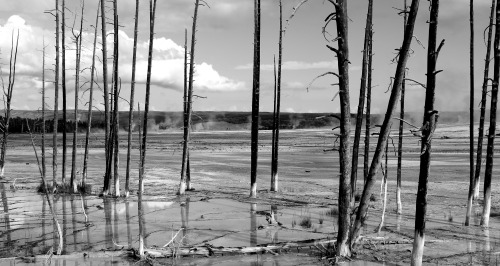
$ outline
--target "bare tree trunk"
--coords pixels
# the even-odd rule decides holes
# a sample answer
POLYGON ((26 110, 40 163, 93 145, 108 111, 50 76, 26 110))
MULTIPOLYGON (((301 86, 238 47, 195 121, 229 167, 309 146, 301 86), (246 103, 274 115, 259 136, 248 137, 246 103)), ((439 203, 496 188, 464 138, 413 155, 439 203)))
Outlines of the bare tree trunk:
POLYGON ((114 20, 114 49, 113 58, 114 84, 113 82, 114 90, 113 97, 114 101, 113 116, 113 128, 114 134, 113 138, 114 144, 109 146, 112 147, 114 155, 113 156, 113 168, 115 193, 114 196, 119 198, 120 194, 120 187, 118 167, 119 163, 119 113, 118 115, 119 107, 118 103, 119 101, 119 85, 120 79, 118 75, 119 61, 119 52, 118 21, 118 17, 117 0, 113 0, 114 20))
MULTIPOLYGON (((138 108, 139 126, 138 124, 139 131, 138 135, 139 139, 139 151, 140 157, 142 154, 142 118, 141 114, 140 103, 138 103, 138 108)), ((144 190, 143 179, 142 181, 143 171, 141 174, 142 159, 141 161, 141 157, 138 163, 139 171, 139 184, 138 191, 140 191, 142 193, 144 190)))
POLYGON ((55 90, 54 105, 53 128, 53 158, 52 162, 53 174, 53 190, 55 190, 57 183, 56 184, 57 170, 57 139, 58 117, 58 110, 59 78, 59 2, 60 1, 56 0, 55 5, 56 3, 56 15, 55 13, 56 21, 56 43, 55 48, 56 52, 55 65, 55 90))
POLYGON ((470 15, 469 19, 470 23, 470 59, 469 63, 470 77, 470 107, 469 138, 469 167, 470 181, 468 197, 465 224, 468 227, 472 208, 472 202, 475 184, 474 186, 475 179, 474 172, 474 17, 473 0, 470 0, 470 15))
POLYGON ((139 0, 136 0, 135 18, 134 31, 134 42, 132 64, 132 68, 131 87, 130 98, 129 121, 128 135, 127 144, 126 175, 125 188, 125 197, 128 197, 130 189, 129 187, 130 183, 130 172, 131 168, 130 164, 131 158, 132 134, 133 126, 133 113, 134 105, 135 83, 136 66, 137 50, 138 28, 139 10, 139 0))
MULTIPOLYGON (((484 227, 488 227, 489 223, 491 203, 491 182, 493 166, 494 146, 496 127, 496 119, 498 92, 498 88, 500 80, 500 27, 495 27, 494 52, 494 68, 493 72, 494 74, 491 94, 490 115, 490 125, 488 135, 488 139, 485 170, 484 187, 484 200, 483 211, 481 221, 481 225, 484 227)), ((500 25, 500 6, 497 0, 496 7, 496 25, 500 25)))
POLYGON ((407 24, 404 36, 403 44, 399 52, 399 56, 398 63, 389 101, 388 106, 380 132, 377 144, 371 165, 369 170, 358 210, 351 234, 351 246, 355 243, 360 233, 360 230, 362 226, 362 221, 366 218, 369 204, 369 199, 375 180, 374 178, 377 173, 383 151, 382 150, 387 141, 390 130, 392 126, 392 119, 397 100, 399 99, 402 83, 411 43, 413 36, 414 25, 418 10, 419 0, 412 0, 411 7, 409 13, 409 20, 407 24))
POLYGON ((272 163, 271 172, 272 170, 271 179, 271 191, 278 191, 278 166, 279 142, 280 120, 280 115, 281 93, 281 81, 282 59, 282 47, 283 31, 282 8, 282 1, 280 0, 279 4, 280 10, 280 24, 279 43, 278 52, 279 50, 278 61, 278 72, 276 81, 276 94, 275 105, 276 105, 274 117, 274 128, 273 141, 272 150, 273 148, 272 157, 272 163))
POLYGON ((387 193, 388 165, 388 149, 389 143, 387 141, 385 149, 385 165, 383 166, 385 169, 383 172, 383 178, 381 186, 382 187, 381 192, 382 194, 383 192, 383 204, 382 208, 381 221, 377 229, 377 232, 380 233, 385 221, 385 215, 387 203, 387 193))
MULTIPOLYGON (((185 117, 184 124, 184 132, 183 153, 181 174, 181 178, 177 195, 184 195, 187 186, 186 177, 188 171, 187 169, 189 154, 189 146, 192 116, 192 103, 193 91, 194 75, 195 55, 196 33, 196 29, 199 4, 199 0, 195 0, 195 4, 193 20, 192 29, 190 58, 189 75, 189 79, 187 99, 185 110, 187 115, 187 120, 185 117)), ((189 187, 191 186, 189 183, 189 187)))
POLYGON ((151 77, 152 59, 153 53, 154 31, 154 26, 156 6, 156 0, 150 0, 150 37, 149 41, 148 64, 147 77, 146 88, 145 107, 143 129, 142 144, 140 145, 141 149, 140 154, 139 181, 138 203, 139 231, 139 254, 141 257, 144 256, 144 248, 143 221, 140 220, 143 218, 142 205, 143 182, 144 174, 144 169, 146 152, 147 138, 147 131, 149 104, 150 93, 151 77))
POLYGON ((436 63, 440 50, 444 44, 444 39, 436 50, 437 40, 437 35, 439 8, 439 0, 431 0, 431 6, 429 24, 429 38, 428 42, 426 95, 425 102, 421 142, 420 165, 418 188, 416 203, 415 224, 415 229, 411 265, 422 265, 422 261, 425 239, 426 214, 427 208, 427 196, 428 180, 430 169, 431 157, 432 139, 438 118, 438 112, 434 108, 436 81, 436 75, 441 71, 436 71, 436 63))
POLYGON ((484 127, 486 108, 487 95, 488 91, 489 73, 489 69, 491 58, 491 48, 492 36, 493 22, 495 15, 495 0, 492 0, 490 17, 488 31, 488 35, 486 55, 482 88, 479 127, 477 148, 476 167, 475 171, 474 192, 473 199, 479 199, 479 194, 480 176, 482 161, 482 155, 484 132, 484 127))
MULTIPOLYGON (((89 93, 89 105, 87 117, 87 123, 85 142, 85 147, 83 163, 82 178, 82 182, 81 186, 84 193, 86 193, 85 188, 86 190, 86 184, 88 164, 89 142, 90 132, 92 120, 93 98, 94 75, 95 71, 95 59, 96 51, 97 33, 97 29, 100 7, 98 4, 95 27, 93 47, 93 52, 91 68, 91 75, 89 93)), ((103 0, 99 0, 99 2, 101 1, 103 0)))
POLYGON ((11 103, 14 85, 15 84, 16 72, 17 57, 19 40, 19 29, 17 32, 16 43, 14 47, 14 32, 12 32, 11 43, 11 47, 9 67, 8 85, 6 89, 3 83, 2 83, 5 102, 5 111, 4 118, 2 122, 4 128, 2 134, 3 132, 0 154, 0 177, 4 177, 5 162, 7 147, 7 139, 9 135, 9 129, 11 114, 11 103))
POLYGON ((110 191, 110 186, 111 176, 110 169, 108 169, 108 166, 110 158, 108 150, 108 144, 110 136, 110 119, 109 102, 108 79, 107 59, 106 26, 106 16, 105 1, 101 1, 101 25, 102 47, 102 53, 103 75, 103 88, 104 100, 105 132, 105 141, 104 145, 105 147, 106 165, 106 169, 104 177, 103 195, 109 195, 110 191))
POLYGON ((260 0, 254 0, 254 44, 253 67, 253 78, 252 101, 252 111, 251 134, 251 178, 250 198, 256 198, 257 194, 257 183, 256 185, 257 177, 258 151, 258 141, 259 119, 260 84, 260 34, 261 12, 261 4, 260 0))
POLYGON ((154 28, 156 5, 156 0, 150 0, 150 36, 149 43, 148 62, 147 79, 146 86, 145 107, 144 114, 143 131, 141 149, 140 159, 139 176, 139 193, 143 193, 143 183, 144 173, 145 159, 147 146, 147 129, 148 123, 149 101, 150 97, 151 77, 152 60, 153 54, 154 32, 154 28))
POLYGON ((78 34, 73 33, 75 40, 76 51, 75 74, 75 100, 74 121, 75 125, 74 126, 72 148, 72 158, 71 179, 70 181, 73 194, 78 192, 76 172, 77 172, 76 166, 77 154, 77 145, 78 123, 78 111, 79 93, 80 81, 79 83, 80 73, 81 50, 83 34, 82 36, 83 22, 84 2, 82 2, 82 8, 80 26, 80 30, 78 34))
MULTIPOLYGON (((402 150, 403 146, 403 137, 404 123, 403 121, 405 117, 405 85, 406 71, 403 75, 403 80, 401 86, 400 109, 400 119, 398 137, 398 148, 397 171, 397 179, 396 196, 396 200, 397 208, 396 210, 397 214, 402 214, 401 190, 402 166, 402 158, 403 154, 402 150)), ((406 29, 407 19, 407 12, 406 14, 407 6, 407 2, 408 1, 404 0, 404 30, 406 29)))
POLYGON ((63 125, 62 126, 63 130, 62 151, 62 184, 65 185, 66 183, 66 169, 67 147, 67 97, 66 92, 67 94, 66 85, 66 58, 65 35, 65 8, 66 10, 65 4, 65 0, 62 0, 62 15, 61 28, 62 38, 61 42, 62 42, 61 46, 62 50, 62 75, 61 79, 62 83, 62 99, 63 117, 62 121, 63 125))
MULTIPOLYGON (((366 182, 366 178, 368 174, 369 168, 369 161, 370 145, 371 109, 371 103, 372 71, 373 51, 372 53, 373 35, 373 27, 370 32, 369 54, 368 63, 368 76, 366 92, 366 101, 365 124, 365 131, 364 154, 364 167, 363 171, 364 175, 364 185, 366 182)), ((354 191, 351 193, 355 193, 354 191)))
POLYGON ((362 65, 361 84, 360 86, 359 99, 356 120, 355 132, 353 146, 352 162, 351 179, 351 201, 353 201, 356 190, 357 176, 359 153, 359 148, 361 136, 361 132, 363 119, 363 111, 364 109, 367 81, 368 63, 370 39, 372 24, 373 0, 368 0, 368 6, 367 17, 366 21, 364 43, 362 65))
POLYGON ((334 4, 335 7, 338 49, 332 47, 327 45, 328 48, 336 53, 338 60, 338 69, 339 91, 341 116, 340 119, 340 145, 339 149, 340 165, 339 188, 339 193, 338 204, 339 208, 338 221, 338 228, 336 256, 351 257, 351 248, 349 244, 350 216, 350 210, 351 186, 350 182, 351 170, 350 130, 350 109, 349 86, 349 60, 348 37, 348 25, 347 0, 337 0, 334 4))

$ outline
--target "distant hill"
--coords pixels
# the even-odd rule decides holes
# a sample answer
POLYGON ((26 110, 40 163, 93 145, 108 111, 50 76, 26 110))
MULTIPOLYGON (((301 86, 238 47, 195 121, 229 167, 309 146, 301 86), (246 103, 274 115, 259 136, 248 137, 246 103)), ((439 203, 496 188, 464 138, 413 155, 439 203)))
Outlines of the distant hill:
MULTIPOLYGON (((250 129, 251 116, 251 112, 231 112, 209 111, 200 111, 193 114, 193 128, 198 131, 205 130, 245 130, 250 129)), ((280 129, 303 129, 326 128, 333 128, 339 125, 339 120, 334 116, 339 116, 338 114, 324 113, 281 113, 280 129)), ((182 112, 172 112, 150 111, 148 123, 152 130, 180 130, 183 126, 182 112)), ((459 124, 468 123, 468 112, 440 112, 439 123, 448 124, 459 124)), ((41 111, 17 110, 12 110, 12 118, 33 119, 37 119, 41 117, 41 111)), ((272 128, 273 118, 271 112, 260 112, 260 130, 268 130, 272 128)), ((94 110, 92 118, 93 129, 101 128, 104 124, 104 113, 94 110)), ((417 126, 422 122, 422 114, 415 112, 405 113, 405 120, 417 126)), ((128 111, 123 111, 119 113, 120 119, 120 128, 124 129, 128 129, 128 111)), ((87 124, 87 111, 81 110, 78 114, 79 123, 87 124)), ((142 118, 142 113, 134 112, 134 118, 131 126, 136 130, 139 123, 139 117, 142 118)), ((382 124, 383 116, 379 114, 372 115, 372 125, 382 124)), ((68 110, 67 115, 69 121, 73 121, 74 114, 74 110, 68 110)), ((46 112, 46 120, 52 120, 54 114, 50 110, 46 112)), ((353 126, 355 122, 355 114, 351 114, 353 126)), ((62 110, 59 113, 59 120, 62 116, 62 110)), ((394 116, 399 118, 399 113, 394 116)), ((475 119, 479 119, 478 114, 475 119)))

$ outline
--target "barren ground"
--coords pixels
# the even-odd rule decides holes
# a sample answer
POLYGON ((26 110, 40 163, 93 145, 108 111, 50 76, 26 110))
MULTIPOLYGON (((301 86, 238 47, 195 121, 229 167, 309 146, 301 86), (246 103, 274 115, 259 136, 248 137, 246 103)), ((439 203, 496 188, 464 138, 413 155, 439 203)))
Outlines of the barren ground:
MULTIPOLYGON (((192 180, 195 190, 182 197, 175 196, 180 174, 181 132, 154 133, 149 136, 146 169, 146 194, 144 203, 146 246, 154 248, 163 247, 175 236, 169 247, 175 250, 181 247, 209 244, 214 246, 241 247, 272 243, 336 237, 336 218, 330 215, 337 205, 338 181, 338 152, 323 151, 332 147, 335 139, 330 129, 281 131, 280 139, 279 192, 269 192, 270 178, 270 131, 261 131, 258 180, 259 199, 248 199, 250 168, 250 133, 241 131, 196 132, 193 137, 194 146, 191 152, 192 180), (276 218, 283 226, 267 226, 266 214, 276 211, 276 218)), ((489 230, 479 227, 480 216, 475 214, 472 227, 463 226, 468 188, 468 143, 466 126, 439 125, 433 141, 433 159, 429 183, 426 243, 424 262, 431 265, 445 265, 496 264, 500 253, 500 202, 498 182, 493 181, 492 216, 489 230)), ((102 185, 104 158, 102 135, 93 136, 90 157, 90 182, 93 186, 93 194, 82 197, 78 195, 55 195, 56 210, 64 231, 64 258, 52 259, 55 263, 105 265, 112 264, 131 265, 135 263, 122 256, 115 257, 130 247, 137 247, 138 231, 137 198, 133 192, 130 198, 104 199, 97 196, 102 185)), ((0 263, 19 265, 42 262, 44 258, 30 256, 46 254, 53 245, 54 234, 52 220, 43 196, 34 192, 40 181, 36 160, 27 135, 11 135, 6 165, 6 176, 0 183, 3 207, 0 215, 0 263)), ((371 265, 375 263, 390 265, 407 265, 411 255, 419 162, 419 148, 418 139, 407 134, 404 145, 403 170, 403 216, 395 213, 395 184, 397 159, 392 148, 389 157, 389 178, 388 203, 385 226, 380 234, 374 232, 380 221, 381 205, 378 186, 374 193, 377 199, 372 204, 362 240, 350 265, 371 265)), ((198 256, 156 261, 160 263, 182 265, 320 265, 327 262, 315 247, 278 254, 240 255, 207 258, 198 256)), ((133 152, 132 189, 137 189, 138 150, 136 145, 133 152)), ((124 133, 120 150, 122 189, 124 185, 126 146, 124 133)), ((479 202, 474 205, 474 213, 480 213, 482 208, 479 202)), ((495 167, 493 177, 500 175, 499 167, 495 167)), ((52 181, 52 168, 48 167, 47 172, 52 181)), ((363 181, 359 179, 358 188, 362 189, 363 181)), ((46 165, 53 165, 49 157, 46 165)), ((71 169, 68 163, 68 178, 71 169)))

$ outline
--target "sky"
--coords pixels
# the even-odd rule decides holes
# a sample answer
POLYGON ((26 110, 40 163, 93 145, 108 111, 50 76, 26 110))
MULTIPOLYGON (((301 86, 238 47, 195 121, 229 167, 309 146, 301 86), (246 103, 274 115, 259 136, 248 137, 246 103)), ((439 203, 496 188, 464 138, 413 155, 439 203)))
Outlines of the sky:
MULTIPOLYGON (((194 99, 194 111, 251 111, 253 43, 253 0, 206 0, 209 6, 200 6, 196 41, 194 94, 202 97, 194 99)), ((337 45, 330 41, 335 38, 335 22, 329 25, 326 36, 321 33, 324 20, 334 9, 330 2, 322 0, 308 0, 286 25, 283 46, 282 112, 339 112, 339 98, 331 100, 339 88, 331 85, 337 82, 333 76, 326 76, 315 81, 307 91, 308 84, 317 76, 337 69, 335 56, 325 45, 337 45)), ((12 107, 17 110, 41 110, 41 97, 44 43, 45 47, 47 108, 52 109, 54 98, 55 31, 56 26, 54 18, 55 0, 0 0, 0 60, 3 80, 7 83, 12 34, 19 30, 19 51, 12 107)), ((184 36, 186 28, 190 41, 194 0, 157 0, 152 75, 151 102, 150 111, 182 111, 184 36)), ((438 39, 446 39, 436 67, 443 70, 437 77, 436 104, 438 111, 465 111, 469 109, 469 0, 441 0, 438 39)), ((403 6, 403 0, 374 0, 374 40, 372 113, 384 113, 389 95, 387 90, 396 67, 392 60, 402 43, 403 19, 398 13, 403 6)), ((279 16, 278 0, 262 0, 261 71, 260 111, 266 112, 273 111, 273 58, 278 52, 279 16)), ((358 104, 364 32, 368 1, 348 1, 349 29, 350 85, 351 109, 355 114, 358 104)), ((120 110, 128 110, 130 90, 135 0, 119 0, 119 75, 122 82, 120 110)), ((408 68, 408 77, 423 83, 425 79, 429 9, 429 1, 421 1, 408 68)), ((84 4, 83 52, 79 102, 80 109, 87 108, 91 59, 98 0, 86 0, 84 4)), ((74 109, 75 67, 75 48, 73 34, 78 34, 82 5, 81 0, 66 0, 66 26, 68 109, 74 109)), ((474 4, 475 12, 475 108, 478 108, 486 52, 483 34, 488 22, 491 0, 476 0, 474 4)), ((149 1, 140 0, 136 100, 144 105, 149 36, 149 1)), ((406 111, 423 112, 425 90, 419 86, 409 86, 407 90, 406 111)), ((283 20, 287 20, 300 0, 283 0, 283 20)), ((94 109, 103 110, 102 91, 94 93, 94 109)), ((102 66, 99 61, 97 67, 98 83, 102 85, 102 66)), ((107 44, 110 55, 112 50, 113 35, 107 34, 107 44)), ((112 18, 111 3, 107 3, 108 20, 112 18)), ((99 24, 98 43, 102 43, 99 24)), ((108 23, 107 29, 110 34, 113 26, 108 23)), ((102 57, 99 44, 97 57, 102 57)), ((112 60, 108 60, 110 70, 112 60)))

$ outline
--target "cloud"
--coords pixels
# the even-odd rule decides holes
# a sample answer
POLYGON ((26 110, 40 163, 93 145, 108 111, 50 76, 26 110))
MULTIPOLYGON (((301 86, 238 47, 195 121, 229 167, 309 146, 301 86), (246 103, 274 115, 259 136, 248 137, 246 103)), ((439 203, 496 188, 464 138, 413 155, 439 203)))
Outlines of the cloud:
MULTIPOLYGON (((320 69, 324 69, 337 68, 337 63, 334 61, 325 61, 313 62, 291 61, 287 61, 282 63, 282 70, 299 70, 320 69)), ((266 71, 273 71, 275 65, 269 64, 261 64, 261 70, 266 71)), ((253 69, 253 64, 249 63, 244 65, 237 66, 236 69, 241 70, 253 69)))

